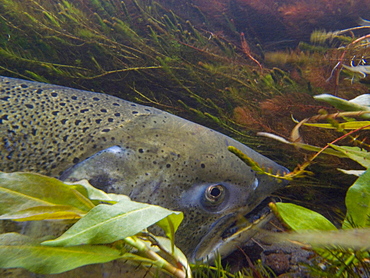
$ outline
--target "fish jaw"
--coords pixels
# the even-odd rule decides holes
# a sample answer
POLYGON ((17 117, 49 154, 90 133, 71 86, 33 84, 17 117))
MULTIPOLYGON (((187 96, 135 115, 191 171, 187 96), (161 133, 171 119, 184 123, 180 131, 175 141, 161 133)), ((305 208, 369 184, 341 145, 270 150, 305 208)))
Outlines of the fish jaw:
MULTIPOLYGON (((226 257, 238 248, 243 246, 265 225, 274 217, 269 207, 264 204, 263 206, 259 206, 251 212, 244 216, 237 214, 231 214, 224 217, 215 222, 208 234, 204 237, 194 250, 189 259, 192 262, 196 262, 211 263, 219 256, 222 258, 226 257), (229 227, 228 229, 224 229, 225 225, 229 227)), ((270 200, 268 197, 266 200, 270 200)))
MULTIPOLYGON (((233 192, 227 197, 228 201, 222 208, 216 209, 212 212, 203 206, 198 201, 205 190, 200 186, 195 189, 182 194, 180 204, 178 210, 184 211, 185 217, 184 222, 176 234, 176 243, 188 257, 191 262, 201 261, 204 262, 212 262, 218 254, 223 258, 245 244, 251 238, 271 219, 272 215, 266 201, 261 206, 260 204, 264 199, 271 194, 267 189, 260 185, 262 189, 247 193, 248 190, 236 189, 234 184, 228 185, 224 183, 223 186, 233 192), (235 199, 234 202, 230 199, 235 199)), ((283 187, 287 182, 275 182, 279 185, 273 184, 270 190, 275 190, 277 185, 283 187)), ((271 178, 269 180, 271 185, 271 178)))

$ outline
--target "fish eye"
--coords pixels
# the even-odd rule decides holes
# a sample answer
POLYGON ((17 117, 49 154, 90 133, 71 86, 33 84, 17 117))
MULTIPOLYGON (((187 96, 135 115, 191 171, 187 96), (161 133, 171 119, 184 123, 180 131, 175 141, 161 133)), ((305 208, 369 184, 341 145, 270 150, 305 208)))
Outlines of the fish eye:
POLYGON ((208 186, 205 192, 205 198, 206 202, 210 205, 218 204, 223 201, 225 193, 224 195, 224 192, 225 190, 223 186, 219 184, 215 184, 208 186))

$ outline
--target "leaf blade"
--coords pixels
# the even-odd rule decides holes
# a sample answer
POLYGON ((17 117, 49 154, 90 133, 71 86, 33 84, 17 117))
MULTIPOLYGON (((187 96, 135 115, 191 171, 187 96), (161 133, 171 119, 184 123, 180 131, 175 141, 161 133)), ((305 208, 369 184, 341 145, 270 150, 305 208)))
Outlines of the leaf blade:
POLYGON ((0 268, 24 268, 34 273, 47 274, 54 274, 64 272, 84 265, 98 263, 103 263, 118 259, 122 256, 118 250, 110 248, 106 246, 90 246, 86 245, 82 246, 64 247, 55 247, 43 246, 33 239, 26 236, 14 233, 0 234, 0 268))
POLYGON ((277 203, 273 205, 275 205, 277 209, 278 215, 284 222, 286 224, 293 230, 299 232, 308 230, 312 231, 313 230, 335 230, 337 229, 330 221, 320 214, 308 209, 294 204, 288 203, 277 203))
POLYGON ((44 242, 41 244, 52 246, 70 246, 84 244, 101 244, 110 243, 136 234, 156 223, 160 220, 176 212, 171 211, 161 207, 132 201, 125 200, 113 205, 108 205, 102 204, 95 207, 86 215, 61 236, 54 240, 44 242))
POLYGON ((370 212, 370 170, 368 169, 365 173, 360 176, 348 190, 346 196, 345 200, 347 211, 345 219, 343 223, 343 228, 364 227, 370 227, 370 222, 369 218, 370 212))

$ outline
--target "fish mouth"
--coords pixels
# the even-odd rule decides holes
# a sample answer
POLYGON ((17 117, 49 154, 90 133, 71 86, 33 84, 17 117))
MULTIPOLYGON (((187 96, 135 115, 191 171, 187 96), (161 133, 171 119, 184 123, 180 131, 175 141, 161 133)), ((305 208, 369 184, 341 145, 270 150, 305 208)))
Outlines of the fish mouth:
POLYGON ((250 239, 266 224, 274 217, 268 205, 271 202, 276 202, 276 200, 270 197, 265 199, 249 213, 243 216, 238 213, 234 213, 224 216, 214 223, 210 230, 202 239, 195 249, 190 259, 194 262, 198 261, 207 262, 213 262, 217 256, 225 257, 234 251, 239 247, 242 247, 250 239), (221 229, 226 223, 230 223, 227 229, 221 229))

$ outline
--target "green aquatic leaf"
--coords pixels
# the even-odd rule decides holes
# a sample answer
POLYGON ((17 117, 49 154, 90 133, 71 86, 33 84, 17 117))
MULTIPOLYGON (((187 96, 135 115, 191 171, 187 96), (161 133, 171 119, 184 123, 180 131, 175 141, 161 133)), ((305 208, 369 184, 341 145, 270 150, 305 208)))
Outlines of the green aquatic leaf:
POLYGON ((33 173, 25 173, 21 172, 9 173, 4 173, 0 172, 0 214, 12 213, 18 211, 40 206, 53 206, 58 205, 75 207, 79 210, 86 212, 93 208, 94 204, 82 194, 68 185, 54 178, 48 177, 33 173))
POLYGON ((76 208, 71 206, 63 206, 55 205, 53 206, 39 206, 33 207, 23 210, 12 212, 6 214, 0 215, 0 220, 28 221, 45 220, 68 220, 79 219, 87 213, 76 208))
POLYGON ((336 228, 330 221, 320 214, 311 210, 294 204, 288 203, 276 203, 275 205, 277 209, 278 216, 283 220, 285 224, 295 231, 299 232, 309 230, 336 230, 336 228))
POLYGON ((76 223, 60 237, 54 240, 43 242, 44 245, 57 246, 70 246, 82 244, 99 244, 110 243, 136 234, 168 216, 172 214, 182 215, 182 212, 175 212, 158 206, 135 202, 133 201, 125 200, 113 205, 109 205, 101 204, 92 209, 89 213, 76 223))
POLYGON ((178 212, 175 214, 171 214, 161 220, 158 221, 157 224, 159 226, 165 231, 167 237, 171 238, 172 234, 176 232, 184 217, 183 213, 182 212, 178 212))
POLYGON ((320 128, 332 129, 336 129, 340 128, 344 130, 352 130, 361 128, 364 130, 370 129, 370 127, 366 127, 364 128, 362 127, 370 125, 370 121, 351 121, 349 122, 339 123, 338 126, 335 126, 329 123, 305 123, 302 125, 320 128))
POLYGON ((176 232, 184 217, 182 212, 178 214, 173 214, 169 215, 156 223, 157 225, 163 229, 166 235, 170 240, 172 244, 171 253, 170 251, 171 254, 174 249, 175 239, 174 237, 176 232))
POLYGON ((87 245, 68 247, 52 247, 39 245, 39 242, 29 237, 15 233, 0 234, 0 268, 24 268, 32 272, 44 274, 54 274, 64 272, 84 265, 98 263, 104 263, 121 258, 120 251, 106 246, 91 246, 87 245))
POLYGON ((331 147, 336 150, 341 152, 349 158, 355 161, 360 164, 366 168, 370 168, 370 153, 365 150, 358 147, 343 146, 339 146, 332 144, 330 144, 331 147))
POLYGON ((363 174, 362 174, 348 190, 347 192, 345 201, 347 209, 347 213, 345 219, 343 223, 343 228, 362 227, 370 227, 370 173, 369 169, 363 174))
POLYGON ((65 183, 71 186, 80 192, 91 200, 94 200, 106 202, 115 204, 116 203, 123 200, 131 200, 128 196, 120 194, 107 193, 94 187, 86 180, 81 180, 73 183, 69 183, 67 182, 65 183))

